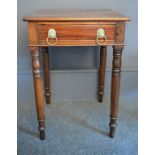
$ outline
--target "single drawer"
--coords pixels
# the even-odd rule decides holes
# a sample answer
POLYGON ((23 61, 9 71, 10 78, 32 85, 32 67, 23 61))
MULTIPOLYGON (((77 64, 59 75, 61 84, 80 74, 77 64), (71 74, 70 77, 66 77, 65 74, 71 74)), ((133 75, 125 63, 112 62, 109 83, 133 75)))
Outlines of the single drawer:
POLYGON ((115 29, 115 24, 63 24, 44 24, 40 23, 42 24, 37 24, 38 37, 38 41, 39 45, 59 46, 96 46, 101 44, 102 45, 107 45, 112 44, 114 43, 115 29), (54 28, 56 35, 55 33, 56 37, 54 38, 48 38, 48 33, 51 29, 53 30, 54 28), (101 31, 101 28, 104 32, 105 37, 101 38, 99 38, 97 37, 97 33, 100 28, 101 31))

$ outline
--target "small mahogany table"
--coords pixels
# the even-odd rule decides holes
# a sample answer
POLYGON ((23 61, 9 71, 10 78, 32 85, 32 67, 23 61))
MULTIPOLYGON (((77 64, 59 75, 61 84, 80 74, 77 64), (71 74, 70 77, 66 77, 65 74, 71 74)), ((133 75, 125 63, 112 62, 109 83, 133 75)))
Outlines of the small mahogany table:
POLYGON ((57 46, 101 46, 100 51, 99 81, 98 92, 98 98, 99 102, 103 101, 104 88, 105 66, 106 62, 107 46, 113 46, 113 57, 111 89, 111 99, 110 122, 109 124, 110 128, 110 137, 113 138, 115 134, 116 122, 118 113, 119 95, 120 79, 121 65, 121 61, 122 51, 124 46, 125 28, 125 22, 130 20, 130 18, 121 15, 111 10, 107 9, 103 10, 39 10, 30 16, 26 16, 23 20, 28 22, 28 33, 29 43, 28 45, 30 49, 32 58, 32 66, 34 83, 34 87, 38 119, 40 136, 41 140, 45 139, 45 133, 43 97, 43 91, 42 80, 40 70, 40 55, 39 48, 42 48, 43 60, 43 67, 45 91, 45 95, 47 104, 49 104, 51 96, 50 89, 49 59, 48 47, 57 46))

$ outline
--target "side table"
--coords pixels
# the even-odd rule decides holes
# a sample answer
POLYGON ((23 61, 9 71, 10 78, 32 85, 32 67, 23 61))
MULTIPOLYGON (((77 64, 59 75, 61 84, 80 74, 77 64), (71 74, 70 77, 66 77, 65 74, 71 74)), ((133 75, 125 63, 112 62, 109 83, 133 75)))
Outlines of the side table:
POLYGON ((95 10, 89 9, 91 10, 39 10, 35 12, 29 16, 25 16, 23 20, 28 22, 28 31, 29 43, 28 45, 31 53, 32 59, 32 66, 34 83, 34 87, 38 119, 40 136, 41 140, 45 139, 45 124, 43 100, 43 91, 42 80, 40 72, 40 55, 39 48, 42 48, 43 60, 43 70, 45 90, 45 95, 47 104, 49 104, 51 100, 50 86, 49 55, 48 47, 59 46, 101 46, 100 51, 100 56, 98 94, 98 98, 99 102, 103 102, 104 88, 105 66, 106 62, 107 46, 113 46, 113 55, 111 89, 111 98, 110 121, 109 125, 110 127, 110 137, 113 138, 115 134, 117 115, 118 115, 119 95, 120 84, 121 62, 122 51, 124 47, 125 27, 125 23, 131 19, 113 11, 108 9, 103 9, 95 10))

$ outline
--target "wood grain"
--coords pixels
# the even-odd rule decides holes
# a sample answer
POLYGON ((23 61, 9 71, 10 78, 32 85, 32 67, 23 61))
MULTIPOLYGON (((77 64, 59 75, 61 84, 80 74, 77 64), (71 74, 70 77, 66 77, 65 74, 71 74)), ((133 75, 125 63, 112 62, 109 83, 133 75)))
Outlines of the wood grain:
POLYGON ((58 10, 58 9, 56 10, 38 10, 31 14, 23 18, 24 21, 95 21, 129 21, 130 19, 131 18, 122 15, 112 10, 108 9, 89 9, 81 10, 83 9, 77 10, 62 10, 64 9, 58 10))
POLYGON ((34 87, 35 97, 36 101, 37 115, 39 126, 38 128, 40 133, 40 139, 43 140, 45 139, 45 127, 44 122, 45 118, 44 113, 43 98, 42 83, 40 69, 39 51, 36 47, 36 49, 32 48, 31 48, 30 48, 32 59, 32 67, 33 71, 34 87))
POLYGON ((110 119, 110 124, 109 122, 110 130, 110 137, 113 138, 114 138, 115 134, 115 130, 117 125, 116 123, 118 114, 119 98, 120 83, 121 71, 121 58, 122 54, 123 46, 114 46, 113 49, 113 56, 112 71, 111 88, 111 102, 110 119))
POLYGON ((28 36, 29 44, 32 45, 37 45, 38 43, 38 38, 37 27, 35 26, 37 26, 35 22, 28 22, 28 36))
MULTIPOLYGON (((113 43, 115 38, 114 39, 115 33, 115 25, 110 24, 108 25, 101 25, 103 24, 93 25, 88 24, 86 25, 77 25, 74 23, 73 23, 70 25, 56 25, 51 23, 51 24, 44 25, 40 24, 37 25, 38 35, 38 43, 42 45, 47 45, 47 41, 46 41, 48 34, 48 30, 51 29, 51 28, 56 30, 57 36, 57 41, 58 39, 56 46, 68 44, 67 43, 72 46, 73 42, 79 41, 76 43, 80 43, 79 46, 88 44, 88 42, 92 40, 96 46, 96 36, 97 31, 99 28, 103 28, 105 31, 105 32, 107 39, 105 43, 113 43)), ((51 40, 50 38, 50 40, 51 44, 54 40, 51 40)), ((100 40, 102 40, 101 38, 100 40)))
POLYGON ((105 46, 101 46, 100 51, 100 62, 98 76, 99 74, 98 78, 99 78, 98 82, 99 80, 98 87, 98 100, 99 102, 103 102, 104 88, 104 84, 106 69, 106 61, 107 51, 107 47, 105 46))
POLYGON ((42 47, 42 56, 43 60, 42 58, 43 62, 43 68, 44 82, 45 96, 47 105, 48 103, 49 105, 51 101, 51 97, 50 84, 50 75, 49 60, 49 52, 47 47, 42 47))
POLYGON ((116 25, 115 39, 115 44, 123 44, 124 43, 125 33, 125 22, 117 22, 116 25))

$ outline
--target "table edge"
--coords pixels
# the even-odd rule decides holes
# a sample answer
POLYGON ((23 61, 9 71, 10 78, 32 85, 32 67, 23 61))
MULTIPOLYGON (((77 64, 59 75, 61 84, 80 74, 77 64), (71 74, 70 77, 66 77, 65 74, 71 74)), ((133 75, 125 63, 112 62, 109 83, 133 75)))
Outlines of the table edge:
POLYGON ((48 17, 44 18, 40 18, 34 17, 36 18, 27 16, 23 18, 23 21, 34 22, 46 22, 44 21, 49 22, 56 22, 60 21, 58 22, 66 21, 64 22, 70 21, 74 21, 72 22, 79 21, 89 21, 87 22, 94 21, 117 21, 115 22, 120 21, 125 21, 123 22, 128 21, 132 20, 131 19, 130 17, 114 18, 46 18, 48 17))

